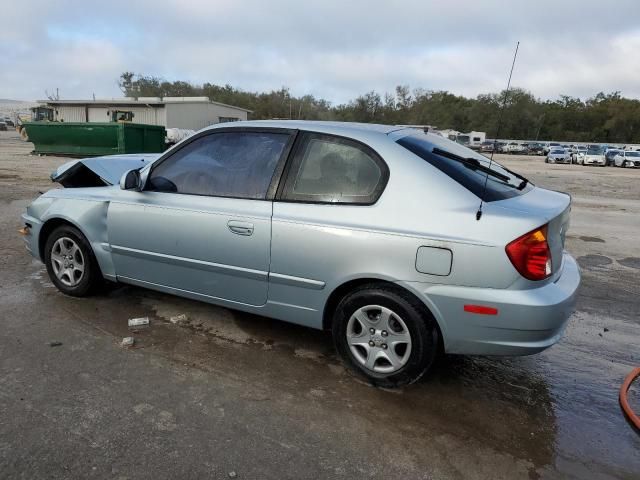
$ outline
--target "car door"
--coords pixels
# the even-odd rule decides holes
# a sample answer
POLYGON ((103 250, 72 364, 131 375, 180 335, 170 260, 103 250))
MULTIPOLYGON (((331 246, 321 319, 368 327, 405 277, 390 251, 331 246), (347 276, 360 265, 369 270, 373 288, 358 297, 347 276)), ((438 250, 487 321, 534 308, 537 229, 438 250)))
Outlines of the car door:
POLYGON ((291 131, 279 129, 244 129, 232 128, 210 130, 198 135, 155 163, 150 169, 142 191, 122 191, 117 201, 111 202, 108 213, 108 237, 117 277, 122 281, 190 296, 212 298, 258 306, 266 303, 270 257, 272 200, 276 182, 294 135, 291 131))

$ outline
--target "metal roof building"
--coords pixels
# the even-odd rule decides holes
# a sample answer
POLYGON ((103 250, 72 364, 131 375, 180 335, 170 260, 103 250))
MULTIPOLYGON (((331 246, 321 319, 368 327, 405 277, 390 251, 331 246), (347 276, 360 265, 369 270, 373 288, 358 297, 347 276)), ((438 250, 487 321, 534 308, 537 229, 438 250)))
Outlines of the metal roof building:
POLYGON ((40 100, 54 110, 53 120, 67 122, 110 122, 114 112, 131 112, 133 116, 132 123, 138 123, 156 125, 161 125, 167 128, 177 128, 197 130, 213 124, 225 122, 247 120, 247 114, 252 111, 246 109, 212 101, 205 97, 148 97, 126 98, 116 99, 76 100, 40 100))

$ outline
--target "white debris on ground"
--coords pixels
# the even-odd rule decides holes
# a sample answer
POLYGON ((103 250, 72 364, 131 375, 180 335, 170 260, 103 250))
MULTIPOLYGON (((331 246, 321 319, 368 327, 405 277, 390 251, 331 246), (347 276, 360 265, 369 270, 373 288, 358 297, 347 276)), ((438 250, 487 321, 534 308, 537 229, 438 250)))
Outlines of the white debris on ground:
POLYGON ((134 337, 126 337, 122 339, 121 344, 122 347, 131 347, 134 345, 135 341, 134 337))
POLYGON ((178 315, 170 317, 169 321, 173 324, 179 324, 188 322, 188 317, 185 313, 178 315))
POLYGON ((128 320, 128 326, 131 328, 137 328, 147 326, 149 325, 149 318, 147 317, 142 317, 138 318, 133 318, 128 320))

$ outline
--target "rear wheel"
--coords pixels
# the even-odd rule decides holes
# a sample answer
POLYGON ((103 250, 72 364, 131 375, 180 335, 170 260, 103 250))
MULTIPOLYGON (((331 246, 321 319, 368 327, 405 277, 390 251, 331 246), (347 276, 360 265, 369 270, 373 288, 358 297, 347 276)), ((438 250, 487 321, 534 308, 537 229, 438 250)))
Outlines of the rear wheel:
POLYGON ((57 228, 50 234, 46 241, 44 253, 46 268, 51 280, 60 291, 70 296, 86 296, 93 292, 102 282, 102 276, 92 250, 88 242, 79 230, 71 226, 66 225, 57 228))
POLYGON ((438 352, 439 333, 435 320, 422 303, 405 291, 385 285, 371 284, 360 287, 345 297, 339 304, 334 314, 332 333, 337 351, 349 368, 375 385, 385 387, 395 387, 415 382, 429 370, 438 352))

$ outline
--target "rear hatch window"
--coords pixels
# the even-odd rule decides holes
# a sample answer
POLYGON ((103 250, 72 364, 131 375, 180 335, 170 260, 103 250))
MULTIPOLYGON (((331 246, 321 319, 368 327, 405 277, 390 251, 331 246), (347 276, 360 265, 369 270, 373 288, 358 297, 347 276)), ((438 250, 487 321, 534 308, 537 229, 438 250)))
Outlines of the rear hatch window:
POLYGON ((446 139, 438 135, 429 133, 425 134, 417 133, 403 137, 396 141, 400 145, 434 166, 486 202, 506 199, 521 195, 529 191, 533 186, 528 180, 494 161, 490 164, 489 158, 461 145, 446 139))

